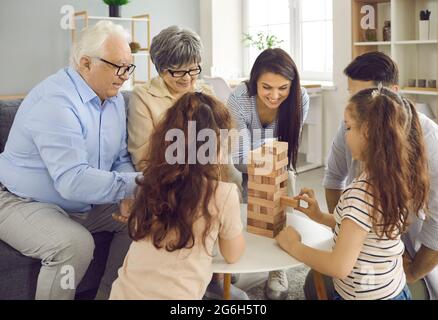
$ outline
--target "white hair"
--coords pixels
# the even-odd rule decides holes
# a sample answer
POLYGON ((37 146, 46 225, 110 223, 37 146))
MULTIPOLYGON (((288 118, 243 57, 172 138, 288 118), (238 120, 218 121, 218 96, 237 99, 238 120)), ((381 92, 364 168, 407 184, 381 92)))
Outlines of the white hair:
POLYGON ((124 39, 129 43, 130 39, 129 33, 120 25, 115 24, 110 21, 99 21, 99 22, 82 30, 77 40, 73 44, 70 55, 70 64, 73 68, 78 69, 80 60, 84 56, 96 57, 102 55, 104 49, 103 45, 109 36, 113 35, 118 36, 124 39))

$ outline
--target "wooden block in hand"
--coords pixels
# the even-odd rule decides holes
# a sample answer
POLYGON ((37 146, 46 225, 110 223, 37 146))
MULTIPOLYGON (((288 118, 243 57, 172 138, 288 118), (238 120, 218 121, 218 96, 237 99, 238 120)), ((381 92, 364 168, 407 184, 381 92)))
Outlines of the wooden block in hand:
POLYGON ((286 196, 281 196, 280 199, 280 205, 284 207, 287 206, 294 208, 297 208, 299 205, 299 200, 295 200, 294 198, 286 196))

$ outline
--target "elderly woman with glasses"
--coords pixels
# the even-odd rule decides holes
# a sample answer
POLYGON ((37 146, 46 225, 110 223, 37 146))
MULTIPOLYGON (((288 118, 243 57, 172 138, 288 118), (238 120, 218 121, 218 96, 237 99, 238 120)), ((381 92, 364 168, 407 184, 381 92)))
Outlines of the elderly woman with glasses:
POLYGON ((205 85, 201 85, 197 82, 198 76, 201 72, 201 60, 202 44, 199 36, 193 31, 176 26, 172 26, 163 30, 152 39, 150 51, 151 59, 159 75, 146 83, 134 88, 129 104, 128 115, 128 147, 133 163, 138 171, 142 171, 146 165, 143 161, 151 133, 164 113, 184 94, 191 91, 197 91, 212 94, 212 90, 205 85))

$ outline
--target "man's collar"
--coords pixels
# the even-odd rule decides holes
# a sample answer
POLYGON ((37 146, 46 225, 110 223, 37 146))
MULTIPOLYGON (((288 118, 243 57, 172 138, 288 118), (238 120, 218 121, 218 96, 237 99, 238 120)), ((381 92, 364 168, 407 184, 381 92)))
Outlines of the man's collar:
POLYGON ((77 71, 71 67, 68 67, 66 72, 69 75, 73 82, 80 96, 83 103, 86 103, 98 97, 97 95, 77 71))

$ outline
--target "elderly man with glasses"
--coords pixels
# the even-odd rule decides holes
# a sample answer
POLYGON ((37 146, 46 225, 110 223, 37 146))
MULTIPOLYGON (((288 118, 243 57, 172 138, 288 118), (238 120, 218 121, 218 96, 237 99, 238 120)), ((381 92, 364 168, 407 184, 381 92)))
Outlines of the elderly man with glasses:
POLYGON ((0 239, 27 256, 42 260, 36 291, 35 299, 73 299, 77 287, 93 258, 94 242, 92 233, 108 231, 114 234, 105 271, 97 293, 96 299, 108 297, 118 269, 121 265, 131 242, 125 225, 112 219, 112 213, 119 211, 119 206, 126 207, 126 200, 133 196, 136 175, 126 146, 126 121, 124 101, 119 90, 135 68, 125 31, 112 23, 103 21, 84 30, 71 50, 71 66, 49 77, 30 91, 19 108, 9 135, 4 151, 0 156, 0 239))

